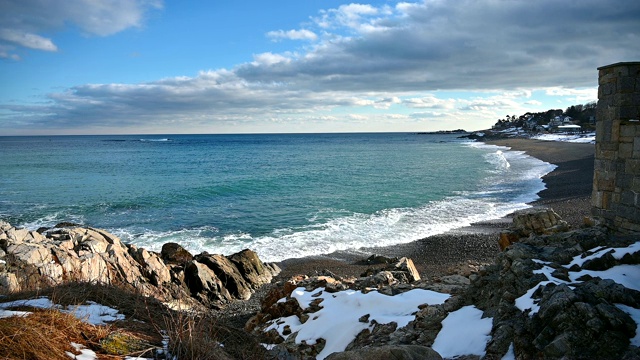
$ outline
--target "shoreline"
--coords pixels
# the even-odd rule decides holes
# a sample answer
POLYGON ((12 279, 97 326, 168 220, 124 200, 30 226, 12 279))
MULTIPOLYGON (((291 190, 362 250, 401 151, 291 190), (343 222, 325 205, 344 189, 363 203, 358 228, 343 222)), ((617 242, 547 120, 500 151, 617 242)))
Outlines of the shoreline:
MULTIPOLYGON (((323 255, 285 260, 277 263, 283 269, 278 278, 286 279, 299 274, 312 275, 327 270, 344 277, 358 276, 373 265, 355 265, 355 261, 366 259, 369 255, 376 254, 388 257, 410 257, 423 278, 432 279, 449 274, 455 269, 469 265, 474 266, 493 262, 496 255, 500 252, 497 241, 499 232, 511 224, 511 214, 502 218, 473 224, 441 234, 393 246, 361 248, 357 251, 363 255, 352 252, 337 252, 323 255)), ((509 147, 511 151, 523 151, 528 155, 557 166, 554 170, 543 177, 546 188, 538 193, 539 199, 529 204, 533 207, 550 207, 573 228, 578 228, 583 224, 585 216, 589 216, 591 207, 590 201, 593 177, 595 145, 591 144, 513 138, 484 141, 485 144, 509 147)))

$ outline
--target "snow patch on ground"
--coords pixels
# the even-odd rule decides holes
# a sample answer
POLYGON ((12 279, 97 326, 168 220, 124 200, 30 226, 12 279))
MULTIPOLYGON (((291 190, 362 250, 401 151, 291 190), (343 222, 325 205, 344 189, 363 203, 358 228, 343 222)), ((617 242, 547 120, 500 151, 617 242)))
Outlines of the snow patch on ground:
POLYGON ((414 319, 419 305, 426 304, 432 305, 444 303, 451 295, 426 290, 416 289, 394 296, 383 295, 375 291, 364 293, 352 290, 330 293, 320 289, 308 291, 301 287, 294 290, 290 296, 296 299, 302 309, 308 308, 313 300, 324 299, 319 305, 321 309, 314 313, 309 314, 309 319, 303 324, 296 315, 274 320, 265 331, 276 329, 282 337, 288 338, 282 333, 287 325, 292 333, 297 333, 296 340, 298 344, 304 341, 312 346, 321 338, 325 340, 325 348, 318 354, 317 359, 323 359, 332 353, 344 351, 346 347, 362 330, 374 328, 370 321, 374 320, 379 324, 397 323, 397 329, 405 326, 414 319), (368 322, 360 322, 359 319, 368 314, 368 322))
POLYGON ((493 318, 482 318, 483 312, 474 306, 465 306, 458 310, 450 313, 442 322, 442 328, 438 334, 433 344, 432 348, 444 358, 452 358, 465 355, 475 355, 484 356, 486 344, 490 339, 490 334, 493 322, 493 318))
POLYGON ((595 144, 595 132, 593 133, 569 134, 545 134, 535 135, 530 138, 532 139, 550 141, 572 142, 575 143, 588 143, 595 144))
POLYGON ((630 315, 630 316, 636 323, 636 332, 635 337, 630 339, 631 344, 635 346, 640 347, 640 310, 623 304, 615 304, 618 308, 630 315))
MULTIPOLYGON (((537 284, 516 300, 515 305, 522 311, 530 310, 530 317, 540 309, 533 295, 539 287, 543 287, 550 283, 561 284, 566 284, 577 283, 582 276, 587 275, 604 279, 609 279, 630 289, 640 291, 640 265, 619 265, 603 271, 583 270, 569 272, 570 282, 553 277, 553 268, 543 265, 541 269, 535 270, 533 274, 544 274, 548 279, 537 284)), ((598 247, 591 250, 591 254, 585 257, 579 256, 574 257, 570 263, 564 266, 568 269, 574 268, 576 266, 581 267, 586 261, 599 258, 610 252, 615 259, 621 259, 627 254, 633 254, 640 251, 640 241, 626 247, 616 248, 598 247)), ((534 259, 533 261, 539 264, 544 264, 544 262, 534 259)))
POLYGON ((69 305, 66 309, 59 305, 53 303, 46 297, 40 297, 35 299, 19 300, 10 302, 0 303, 0 318, 12 316, 26 316, 30 312, 22 311, 12 311, 7 309, 19 307, 28 307, 44 309, 55 309, 65 313, 73 314, 77 318, 90 324, 95 325, 104 325, 108 322, 112 322, 118 320, 122 320, 126 317, 117 310, 91 301, 84 305, 69 305))

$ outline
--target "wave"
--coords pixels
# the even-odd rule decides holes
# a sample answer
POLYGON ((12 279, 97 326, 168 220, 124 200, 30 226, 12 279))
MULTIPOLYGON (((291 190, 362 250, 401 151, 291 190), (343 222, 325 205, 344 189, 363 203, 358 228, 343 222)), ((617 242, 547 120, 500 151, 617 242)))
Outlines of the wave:
POLYGON ((142 138, 138 140, 142 142, 164 142, 171 141, 171 139, 167 138, 162 138, 158 139, 152 138, 148 139, 144 138, 142 138))
MULTIPOLYGON (((371 214, 330 207, 321 208, 307 213, 304 224, 295 226, 282 222, 273 229, 253 232, 244 223, 231 230, 208 226, 200 226, 202 222, 193 221, 193 227, 166 229, 171 220, 157 222, 151 217, 134 217, 136 212, 156 204, 156 199, 139 198, 76 208, 71 207, 61 213, 45 208, 40 214, 51 213, 20 225, 28 227, 50 226, 60 221, 84 222, 84 216, 70 217, 71 213, 85 214, 89 220, 102 219, 103 223, 90 225, 105 228, 127 242, 158 252, 164 243, 177 242, 195 254, 204 251, 229 255, 246 248, 256 251, 264 261, 280 261, 285 259, 326 254, 336 251, 356 251, 356 249, 396 245, 439 234, 477 222, 497 219, 515 211, 530 207, 529 203, 538 199, 537 193, 546 187, 540 178, 554 169, 554 165, 539 160, 519 151, 512 151, 508 148, 476 143, 464 143, 480 153, 477 159, 487 164, 478 177, 470 178, 470 188, 433 201, 425 201, 419 206, 390 208, 377 211, 371 214), (127 221, 104 218, 105 213, 127 216, 127 221), (159 223, 164 229, 152 228, 159 223)), ((197 187, 182 195, 191 200, 231 194, 252 194, 250 190, 263 185, 250 183, 242 183, 234 186, 225 185, 197 187)), ((164 208, 152 214, 164 214, 164 208)), ((213 210, 205 210, 206 214, 214 214, 213 210)), ((221 220, 217 225, 224 226, 221 220)))

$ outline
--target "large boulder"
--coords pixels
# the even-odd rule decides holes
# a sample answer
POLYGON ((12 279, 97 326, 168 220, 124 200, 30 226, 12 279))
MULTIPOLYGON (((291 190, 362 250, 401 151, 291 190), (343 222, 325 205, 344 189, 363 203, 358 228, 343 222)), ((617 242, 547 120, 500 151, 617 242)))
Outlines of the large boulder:
POLYGON ((560 216, 552 209, 546 208, 534 208, 532 209, 518 212, 513 216, 512 223, 509 229, 502 231, 499 238, 499 245, 502 251, 520 239, 526 237, 533 235, 539 235, 550 234, 569 231, 569 227, 566 221, 562 220, 560 216))

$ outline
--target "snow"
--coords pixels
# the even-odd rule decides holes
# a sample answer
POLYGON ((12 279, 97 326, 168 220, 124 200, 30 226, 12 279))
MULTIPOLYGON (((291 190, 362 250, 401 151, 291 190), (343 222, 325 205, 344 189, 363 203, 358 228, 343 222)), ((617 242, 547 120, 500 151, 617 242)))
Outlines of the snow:
POLYGON ((532 139, 550 141, 572 142, 575 143, 590 143, 595 144, 595 133, 577 134, 563 134, 557 133, 559 134, 545 134, 535 135, 531 137, 532 139))
POLYGON ((26 316, 31 313, 30 312, 24 311, 16 311, 6 310, 0 309, 0 319, 14 316, 26 316))
POLYGON ((632 319, 636 322, 636 332, 635 337, 630 339, 631 345, 640 347, 640 310, 623 304, 615 304, 618 308, 625 312, 629 314, 632 319))
POLYGON ((640 251, 640 242, 637 242, 627 247, 621 248, 606 248, 601 246, 591 250, 592 254, 583 258, 581 256, 577 256, 565 267, 570 268, 574 265, 582 266, 586 261, 602 257, 607 253, 610 252, 614 258, 619 260, 627 254, 632 254, 636 252, 640 251))
POLYGON ((20 311, 12 311, 7 309, 18 307, 28 307, 46 309, 57 309, 62 312, 72 314, 81 320, 93 325, 104 325, 108 322, 125 319, 124 314, 119 314, 118 310, 90 301, 85 305, 70 305, 65 309, 61 306, 53 303, 46 297, 40 297, 35 299, 18 300, 10 302, 0 303, 0 318, 12 316, 26 316, 30 312, 20 311))
POLYGON ((640 291, 640 265, 619 265, 603 271, 582 270, 578 272, 570 272, 569 274, 571 281, 577 281, 577 279, 585 275, 589 275, 593 277, 599 277, 603 279, 610 279, 630 289, 640 291))
POLYGON ((493 322, 493 318, 482 318, 483 312, 474 306, 466 306, 458 310, 450 313, 442 322, 442 329, 438 334, 433 344, 432 348, 444 358, 452 358, 457 356, 470 355, 475 355, 484 356, 486 344, 490 339, 490 334, 493 322))
POLYGON ((304 288, 297 288, 290 295, 297 300, 302 309, 308 308, 311 302, 317 299, 324 299, 320 304, 321 310, 309 314, 309 319, 303 324, 297 316, 291 316, 274 320, 265 331, 276 329, 282 337, 287 338, 283 333, 285 326, 289 326, 291 333, 297 333, 296 340, 298 344, 303 341, 311 345, 316 343, 319 338, 325 339, 325 348, 318 354, 317 359, 323 359, 332 353, 344 351, 346 347, 362 330, 374 328, 370 321, 374 320, 379 324, 397 323, 397 328, 404 327, 414 319, 419 305, 426 304, 432 305, 444 303, 450 296, 432 291, 419 289, 415 289, 395 296, 384 295, 374 291, 365 294, 354 290, 349 290, 333 293, 326 292, 323 288, 307 292, 304 288), (368 322, 360 322, 359 318, 369 314, 368 322))
MULTIPOLYGON (((579 282, 579 278, 586 275, 603 279, 609 279, 630 289, 640 291, 640 265, 620 265, 601 271, 588 270, 570 271, 569 276, 571 283, 579 282)), ((544 274, 547 280, 537 284, 520 297, 516 299, 515 306, 522 311, 531 310, 529 314, 531 316, 539 311, 539 307, 537 301, 533 296, 537 289, 545 286, 550 283, 558 284, 571 284, 568 282, 551 276, 554 269, 546 265, 543 265, 541 269, 532 271, 535 274, 544 274)), ((614 258, 621 259, 627 254, 633 254, 640 251, 640 241, 630 245, 630 246, 618 248, 598 247, 591 250, 591 254, 585 257, 578 256, 574 257, 572 261, 563 267, 569 269, 576 265, 580 267, 588 260, 595 259, 603 256, 610 252, 614 258)), ((535 259, 532 260, 538 264, 545 264, 545 262, 535 259)))
POLYGON ((68 351, 64 353, 68 356, 72 359, 83 360, 97 360, 97 356, 95 352, 91 350, 80 344, 72 342, 71 344, 75 349, 75 350, 80 352, 80 354, 76 355, 68 351))
POLYGON ((514 345, 515 344, 511 343, 507 352, 501 359, 502 360, 516 360, 515 354, 514 345))
POLYGON ((126 317, 117 310, 88 300, 88 305, 82 305, 70 306, 68 311, 77 317, 77 318, 94 325, 104 325, 108 322, 112 322, 118 320, 122 320, 126 317))

